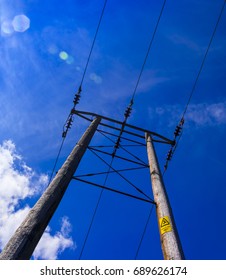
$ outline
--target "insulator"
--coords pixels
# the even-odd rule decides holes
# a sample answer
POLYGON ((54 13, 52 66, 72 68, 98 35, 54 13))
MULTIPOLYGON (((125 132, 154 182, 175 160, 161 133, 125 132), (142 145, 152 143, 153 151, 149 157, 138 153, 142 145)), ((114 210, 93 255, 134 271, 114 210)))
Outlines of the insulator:
POLYGON ((130 116, 132 109, 131 107, 127 107, 127 108, 124 114, 125 118, 128 118, 130 116))
POLYGON ((68 120, 66 126, 67 129, 70 129, 72 125, 73 121, 72 115, 68 120))
POLYGON ((76 94, 74 100, 73 101, 74 105, 77 105, 79 102, 81 97, 80 94, 76 94))
POLYGON ((66 128, 69 129, 71 128, 72 124, 71 122, 68 122, 66 128))
POLYGON ((167 155, 167 159, 166 157, 167 161, 170 161, 172 158, 173 153, 172 149, 170 149, 167 155))
POLYGON ((79 103, 81 97, 81 93, 82 89, 80 84, 77 94, 76 92, 73 102, 75 106, 76 105, 79 103))
POLYGON ((175 137, 179 136, 182 129, 182 127, 181 126, 177 126, 174 133, 175 137))

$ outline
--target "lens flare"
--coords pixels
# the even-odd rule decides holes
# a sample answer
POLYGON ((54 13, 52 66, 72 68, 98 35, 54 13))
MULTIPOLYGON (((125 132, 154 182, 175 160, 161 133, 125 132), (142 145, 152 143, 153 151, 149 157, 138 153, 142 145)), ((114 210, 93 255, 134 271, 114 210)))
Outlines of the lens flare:
POLYGON ((73 57, 69 55, 66 61, 67 64, 73 64, 74 62, 74 58, 73 57))
POLYGON ((59 54, 59 57, 63 60, 67 60, 69 56, 65 51, 61 51, 59 54))
POLYGON ((14 32, 14 29, 12 25, 11 21, 4 21, 1 25, 1 34, 3 35, 7 35, 5 36, 10 35, 14 32))
POLYGON ((12 25, 15 31, 18 32, 24 32, 28 29, 30 28, 30 19, 26 16, 22 14, 23 15, 19 15, 15 16, 12 22, 12 25))

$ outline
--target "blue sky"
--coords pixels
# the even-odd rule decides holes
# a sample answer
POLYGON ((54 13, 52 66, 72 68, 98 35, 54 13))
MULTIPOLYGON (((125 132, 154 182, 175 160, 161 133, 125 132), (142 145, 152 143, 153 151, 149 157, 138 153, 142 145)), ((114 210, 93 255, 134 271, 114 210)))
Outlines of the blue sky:
MULTIPOLYGON (((0 105, 0 200, 0 249, 5 244, 16 227, 39 197, 47 185, 61 141, 62 128, 73 104, 74 93, 78 90, 104 1, 52 0, 47 1, 29 0, 10 1, 0 0, 0 105)), ((225 92, 226 86, 226 15, 224 10, 185 117, 185 123, 182 137, 164 178, 186 258, 191 259, 225 259, 226 241, 224 234, 226 229, 225 218, 225 190, 226 154, 225 144, 226 104, 225 92)), ((182 114, 193 86, 224 1, 184 0, 180 1, 166 1, 164 11, 137 90, 132 113, 128 123, 154 131, 171 138, 182 114)), ((38 259, 89 259, 134 259, 137 254, 137 259, 162 259, 155 210, 153 211, 138 254, 137 250, 151 208, 149 204, 104 191, 89 235, 82 254, 81 250, 100 194, 100 189, 72 181, 33 258, 38 259)), ((153 32, 164 1, 126 1, 108 1, 85 77, 78 110, 90 111, 123 121, 124 112, 129 103, 153 32)), ((58 163, 59 167, 88 125, 83 119, 75 118, 72 128, 68 134, 58 163)), ((152 196, 150 180, 148 169, 124 174, 148 195, 152 196)), ((81 174, 97 171, 108 171, 106 167, 88 151, 77 173, 81 174)), ((111 173, 107 185, 138 195, 135 191, 119 178, 111 173)), ((160 165, 162 169, 169 147, 156 143, 160 165)), ((131 151, 147 162, 145 147, 132 147, 131 151)), ((113 144, 97 133, 93 140, 93 145, 113 144)), ((104 176, 100 176, 97 181, 103 184, 104 176)), ((116 159, 113 166, 119 164, 116 159)))

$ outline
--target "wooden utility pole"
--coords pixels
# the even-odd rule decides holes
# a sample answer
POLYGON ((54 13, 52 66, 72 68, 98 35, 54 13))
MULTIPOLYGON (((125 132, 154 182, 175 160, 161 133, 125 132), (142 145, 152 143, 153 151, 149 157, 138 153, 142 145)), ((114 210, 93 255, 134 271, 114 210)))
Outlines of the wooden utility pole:
POLYGON ((175 223, 169 201, 163 181, 156 154, 155 151, 153 142, 152 138, 150 134, 146 133, 147 151, 151 177, 154 200, 156 204, 156 208, 159 230, 161 243, 164 259, 169 260, 180 260, 184 259, 184 255, 175 223))
POLYGON ((16 231, 5 247, 0 255, 0 260, 21 260, 30 259, 33 252, 49 222, 57 208, 73 176, 94 134, 101 119, 97 117, 90 125, 77 144, 55 177, 41 197, 35 205, 30 211, 25 219, 16 231))

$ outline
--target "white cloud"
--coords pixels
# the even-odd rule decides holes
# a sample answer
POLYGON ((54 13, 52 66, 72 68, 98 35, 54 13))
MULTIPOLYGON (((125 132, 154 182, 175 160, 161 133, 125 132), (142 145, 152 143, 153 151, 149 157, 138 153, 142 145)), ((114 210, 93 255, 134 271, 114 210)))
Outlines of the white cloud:
POLYGON ((29 185, 33 173, 31 169, 27 167, 25 163, 23 162, 21 158, 16 152, 15 146, 11 140, 4 142, 2 146, 0 146, 0 187, 1 197, 6 199, 10 199, 13 197, 19 199, 23 199, 26 197, 31 196, 34 192, 33 187, 29 185))
MULTIPOLYGON (((213 126, 224 125, 226 124, 226 101, 224 102, 215 103, 209 104, 205 103, 193 104, 189 105, 188 109, 185 116, 186 124, 193 125, 197 127, 213 126)), ((160 106, 156 108, 149 108, 149 115, 152 119, 157 117, 159 120, 167 120, 169 126, 175 126, 178 122, 183 112, 183 107, 180 105, 167 105, 163 106, 160 106)))
MULTIPOLYGON (((10 204, 8 204, 6 209, 5 210, 7 211, 2 211, 2 208, 0 211, 1 215, 0 222, 0 247, 2 250, 4 246, 8 241, 10 237, 11 237, 23 220, 28 213, 30 209, 30 207, 28 206, 26 206, 22 209, 16 210, 12 208, 10 204)), ((12 202, 12 204, 15 204, 15 202, 12 202)))
POLYGON ((72 239, 69 235, 71 230, 71 225, 67 217, 64 217, 62 220, 61 227, 60 231, 55 234, 56 235, 51 235, 51 230, 48 226, 40 241, 33 255, 34 259, 57 259, 59 254, 68 248, 76 248, 72 239))
MULTIPOLYGON (((2 142, 4 143, 0 147, 0 223, 0 250, 4 247, 17 228, 26 216, 31 208, 27 205, 21 207, 21 202, 27 198, 32 197, 40 193, 47 184, 48 180, 47 176, 43 174, 36 174, 30 167, 26 165, 21 156, 17 153, 15 145, 11 140, 2 142)), ((74 243, 70 235, 71 229, 71 225, 68 218, 64 217, 62 220, 61 230, 54 234, 50 233, 51 229, 48 227, 38 245, 34 254, 34 258, 51 259, 56 259, 60 253, 64 251, 66 248, 73 247, 74 243)))
POLYGON ((226 124, 226 102, 219 102, 221 103, 207 104, 203 104, 191 105, 188 111, 187 115, 187 119, 197 125, 199 125, 203 126, 208 125, 212 126, 213 125, 217 125, 226 124))

